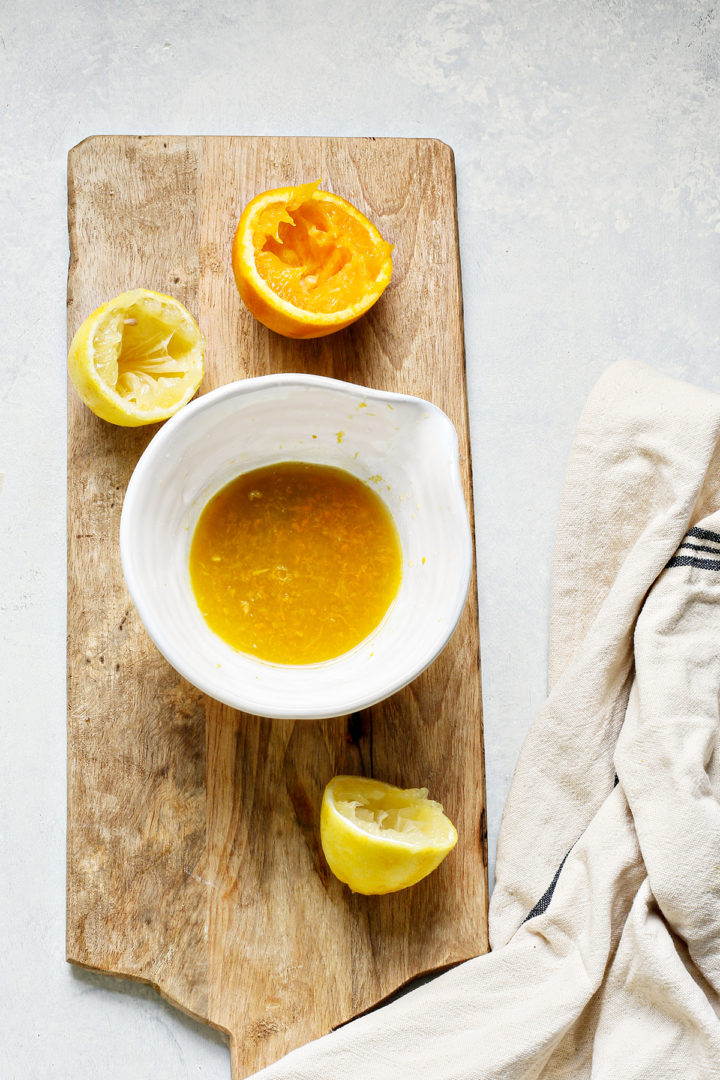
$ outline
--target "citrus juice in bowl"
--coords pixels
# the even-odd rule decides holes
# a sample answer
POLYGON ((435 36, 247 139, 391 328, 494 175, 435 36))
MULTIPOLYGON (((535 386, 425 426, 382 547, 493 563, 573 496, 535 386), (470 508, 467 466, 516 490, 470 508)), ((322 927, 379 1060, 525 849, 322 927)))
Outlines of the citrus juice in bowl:
POLYGON ((332 659, 354 648, 378 626, 398 591, 402 575, 402 552, 394 522, 383 500, 368 485, 343 469, 307 462, 287 461, 244 472, 214 495, 199 516, 190 551, 190 576, 197 603, 210 628, 231 646, 256 658, 282 664, 308 664, 332 659))
POLYGON ((310 375, 272 375, 226 385, 191 403, 161 429, 140 459, 128 488, 121 521, 120 546, 127 586, 150 636, 169 662, 188 680, 213 697, 243 711, 278 718, 316 718, 344 715, 384 699, 417 676, 446 645, 464 606, 472 565, 470 529, 461 485, 456 434, 447 416, 426 401, 310 375), (236 564, 225 578, 219 569, 229 557, 236 564), (255 620, 264 621, 269 634, 257 636, 255 620), (233 538, 229 549, 222 551, 223 531, 233 538), (226 503, 213 526, 209 519, 225 499, 226 503))

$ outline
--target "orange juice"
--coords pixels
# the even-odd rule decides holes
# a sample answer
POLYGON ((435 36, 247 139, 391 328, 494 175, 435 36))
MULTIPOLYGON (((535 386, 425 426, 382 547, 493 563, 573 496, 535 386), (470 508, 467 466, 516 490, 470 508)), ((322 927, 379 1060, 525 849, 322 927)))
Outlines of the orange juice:
POLYGON ((194 532, 190 555, 190 578, 198 606, 211 629, 235 649, 267 661, 284 664, 308 664, 331 659, 353 648, 379 625, 397 593, 402 575, 402 552, 396 526, 383 500, 366 484, 343 469, 301 462, 285 462, 243 473, 220 490, 203 509, 194 532))

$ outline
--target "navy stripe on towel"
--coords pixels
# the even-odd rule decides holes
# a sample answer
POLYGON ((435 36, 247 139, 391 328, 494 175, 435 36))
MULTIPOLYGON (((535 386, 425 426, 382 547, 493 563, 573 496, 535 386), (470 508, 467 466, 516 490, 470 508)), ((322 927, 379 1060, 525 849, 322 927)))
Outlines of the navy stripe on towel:
POLYGON ((720 534, 708 530, 702 529, 696 526, 692 528, 688 531, 687 536, 714 542, 720 544, 720 534))
POLYGON ((544 913, 549 906, 562 869, 569 854, 569 851, 563 859, 559 866, 551 883, 546 891, 526 917, 524 923, 535 917, 544 913))
POLYGON ((720 560, 712 560, 699 558, 695 558, 690 556, 675 556, 666 564, 666 568, 682 566, 691 566, 702 569, 707 569, 715 571, 720 571, 720 560))
POLYGON ((666 568, 688 566, 715 571, 720 571, 720 534, 712 531, 695 526, 688 531, 680 545, 676 554, 666 563, 666 568), (690 543, 689 540, 703 540, 705 544, 690 543), (698 553, 703 553, 707 556, 711 555, 715 558, 703 557, 698 553), (681 554, 682 551, 692 552, 696 554, 681 554), (709 544, 717 544, 717 547, 707 545, 709 544))
MULTIPOLYGON (((556 872, 552 881, 547 889, 523 921, 526 922, 535 917, 542 914, 548 909, 563 867, 572 849, 572 846, 562 860, 556 872)), ((619 780, 617 774, 614 775, 613 789, 618 786, 619 780)))
POLYGON ((720 556, 720 549, 701 545, 697 545, 686 543, 682 543, 679 549, 687 549, 687 550, 703 552, 714 554, 720 556))

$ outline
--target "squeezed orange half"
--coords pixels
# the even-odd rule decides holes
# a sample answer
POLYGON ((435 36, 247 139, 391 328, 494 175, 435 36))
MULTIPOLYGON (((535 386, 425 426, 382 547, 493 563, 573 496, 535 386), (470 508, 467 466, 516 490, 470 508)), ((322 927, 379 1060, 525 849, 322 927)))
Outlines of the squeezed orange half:
POLYGON ((232 247, 232 263, 239 294, 252 313, 264 324, 281 335, 297 338, 312 338, 335 332, 359 318, 376 302, 390 281, 392 272, 392 245, 385 241, 376 227, 356 207, 337 195, 319 189, 319 182, 262 192, 249 203, 240 218, 232 247))

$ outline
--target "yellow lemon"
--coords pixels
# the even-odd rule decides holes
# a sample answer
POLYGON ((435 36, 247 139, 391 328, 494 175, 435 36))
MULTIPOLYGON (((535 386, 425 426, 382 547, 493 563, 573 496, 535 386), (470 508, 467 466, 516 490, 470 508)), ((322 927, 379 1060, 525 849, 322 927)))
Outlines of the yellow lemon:
POLYGON ((72 383, 84 403, 102 419, 121 426, 139 426, 167 419, 188 402, 196 392, 204 374, 205 340, 193 318, 180 302, 172 297, 144 289, 136 289, 121 294, 97 308, 81 325, 74 337, 69 350, 68 369, 72 383))
POLYGON ((332 873, 356 892, 366 894, 382 894, 399 890, 416 883, 435 869, 457 843, 457 832, 438 802, 429 799, 427 789, 402 789, 374 779, 355 776, 335 776, 325 788, 321 810, 321 844, 332 873))

